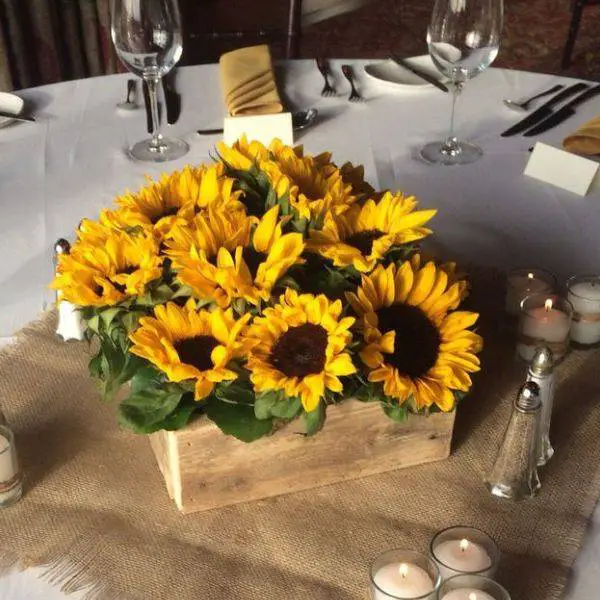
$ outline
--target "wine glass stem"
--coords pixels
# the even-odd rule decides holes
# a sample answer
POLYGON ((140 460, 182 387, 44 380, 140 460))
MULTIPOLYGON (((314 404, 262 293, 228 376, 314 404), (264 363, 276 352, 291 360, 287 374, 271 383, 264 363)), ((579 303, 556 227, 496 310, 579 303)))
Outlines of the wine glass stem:
POLYGON ((449 133, 441 151, 445 154, 452 156, 460 155, 460 145, 456 136, 455 135, 455 110, 457 101, 464 85, 462 82, 452 82, 452 104, 450 126, 449 133))
POLYGON ((160 131, 160 121, 158 109, 157 91, 160 80, 160 77, 156 75, 145 75, 144 78, 148 88, 148 93, 150 101, 150 105, 152 122, 152 138, 149 143, 150 150, 154 152, 164 152, 167 148, 163 141, 160 131))

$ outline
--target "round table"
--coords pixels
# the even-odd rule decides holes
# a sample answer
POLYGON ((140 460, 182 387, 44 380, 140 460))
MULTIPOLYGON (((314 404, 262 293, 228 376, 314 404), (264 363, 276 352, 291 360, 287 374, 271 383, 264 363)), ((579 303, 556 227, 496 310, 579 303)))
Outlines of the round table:
MULTIPOLYGON (((430 245, 437 254, 463 262, 496 267, 535 266, 550 270, 563 280, 569 274, 600 271, 600 192, 579 197, 523 175, 531 145, 538 140, 557 146, 576 127, 600 112, 600 97, 577 108, 577 116, 536 138, 501 138, 499 134, 522 116, 503 107, 502 98, 518 98, 571 80, 554 76, 496 69, 489 69, 467 85, 457 107, 457 132, 482 146, 486 155, 478 162, 462 167, 433 167, 415 159, 420 145, 446 135, 450 114, 450 96, 434 88, 414 90, 392 88, 365 76, 361 61, 353 61, 365 103, 348 103, 349 89, 341 74, 339 61, 332 61, 338 98, 321 98, 322 79, 312 61, 293 61, 277 66, 287 106, 295 108, 318 107, 320 122, 297 137, 311 154, 329 150, 339 164, 348 160, 365 165, 366 176, 375 187, 398 189, 417 196, 423 208, 440 209, 432 224, 435 235, 430 245)), ((62 83, 19 92, 38 119, 37 124, 13 124, 0 130, 0 338, 5 340, 52 302, 53 296, 46 286, 52 277, 52 246, 57 237, 70 237, 82 217, 93 217, 119 193, 142 186, 146 175, 153 177, 189 163, 206 162, 219 136, 198 136, 195 130, 220 126, 223 115, 217 65, 179 68, 178 87, 183 96, 181 120, 167 132, 188 140, 192 151, 179 161, 158 165, 133 163, 123 150, 146 135, 145 110, 121 111, 115 105, 124 98, 127 75, 116 75, 62 83)), ((597 509, 583 549, 577 561, 567 598, 582 600, 597 598, 600 576, 597 557, 600 552, 600 513, 597 509)), ((0 600, 52 600, 66 597, 34 577, 36 570, 20 573, 12 572, 0 578, 0 600)))

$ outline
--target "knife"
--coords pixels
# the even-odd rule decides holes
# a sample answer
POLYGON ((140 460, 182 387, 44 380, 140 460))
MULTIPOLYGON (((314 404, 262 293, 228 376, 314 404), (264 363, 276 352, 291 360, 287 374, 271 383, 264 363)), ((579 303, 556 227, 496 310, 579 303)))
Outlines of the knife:
POLYGON ((172 70, 170 73, 163 77, 163 90, 166 107, 166 119, 168 124, 173 124, 177 122, 180 116, 181 110, 181 95, 175 90, 175 84, 176 72, 172 70))
POLYGON ((522 132, 536 125, 553 114, 551 108, 564 100, 577 93, 588 89, 590 86, 584 83, 577 83, 567 88, 559 93, 541 106, 535 111, 502 133, 501 137, 508 137, 522 132))
POLYGON ((402 67, 441 90, 445 92, 449 92, 448 87, 443 84, 433 76, 418 69, 413 66, 405 60, 398 56, 393 55, 389 58, 397 64, 402 67))
POLYGON ((0 111, 0 117, 5 118, 7 118, 20 121, 31 122, 36 122, 35 118, 22 114, 18 114, 18 115, 13 113, 2 111, 0 111))
POLYGON ((563 106, 549 117, 539 124, 523 134, 524 136, 529 137, 543 133, 561 123, 576 113, 574 107, 600 94, 600 85, 597 85, 581 94, 563 106))

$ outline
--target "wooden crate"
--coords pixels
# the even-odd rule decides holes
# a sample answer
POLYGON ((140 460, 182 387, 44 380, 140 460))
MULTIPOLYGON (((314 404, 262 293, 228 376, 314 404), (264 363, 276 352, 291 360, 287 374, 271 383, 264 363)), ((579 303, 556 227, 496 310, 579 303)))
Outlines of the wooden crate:
POLYGON ((427 417, 411 415, 405 423, 396 423, 384 415, 378 403, 365 403, 349 400, 328 408, 325 426, 320 432, 310 438, 300 435, 301 423, 293 422, 269 436, 248 444, 225 435, 208 419, 198 419, 177 432, 160 431, 149 436, 160 469, 165 479, 169 494, 181 512, 190 513, 312 488, 347 480, 447 458, 450 454, 455 413, 436 413, 427 417))

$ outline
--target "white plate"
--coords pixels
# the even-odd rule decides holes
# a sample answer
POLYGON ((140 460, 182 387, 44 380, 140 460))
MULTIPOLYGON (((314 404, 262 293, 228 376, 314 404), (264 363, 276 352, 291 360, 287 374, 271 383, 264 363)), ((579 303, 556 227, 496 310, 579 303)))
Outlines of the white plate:
MULTIPOLYGON (((390 87, 412 89, 424 89, 435 87, 403 67, 389 59, 384 61, 369 64, 365 66, 365 71, 367 75, 390 87)), ((430 75, 441 81, 444 79, 441 73, 438 71, 429 55, 424 55, 405 59, 410 65, 430 75)))
MULTIPOLYGON (((0 92, 0 111, 7 112, 18 115, 23 111, 24 101, 19 97, 13 94, 2 92, 0 92)), ((10 123, 14 122, 14 119, 4 117, 0 117, 0 128, 10 123)))

